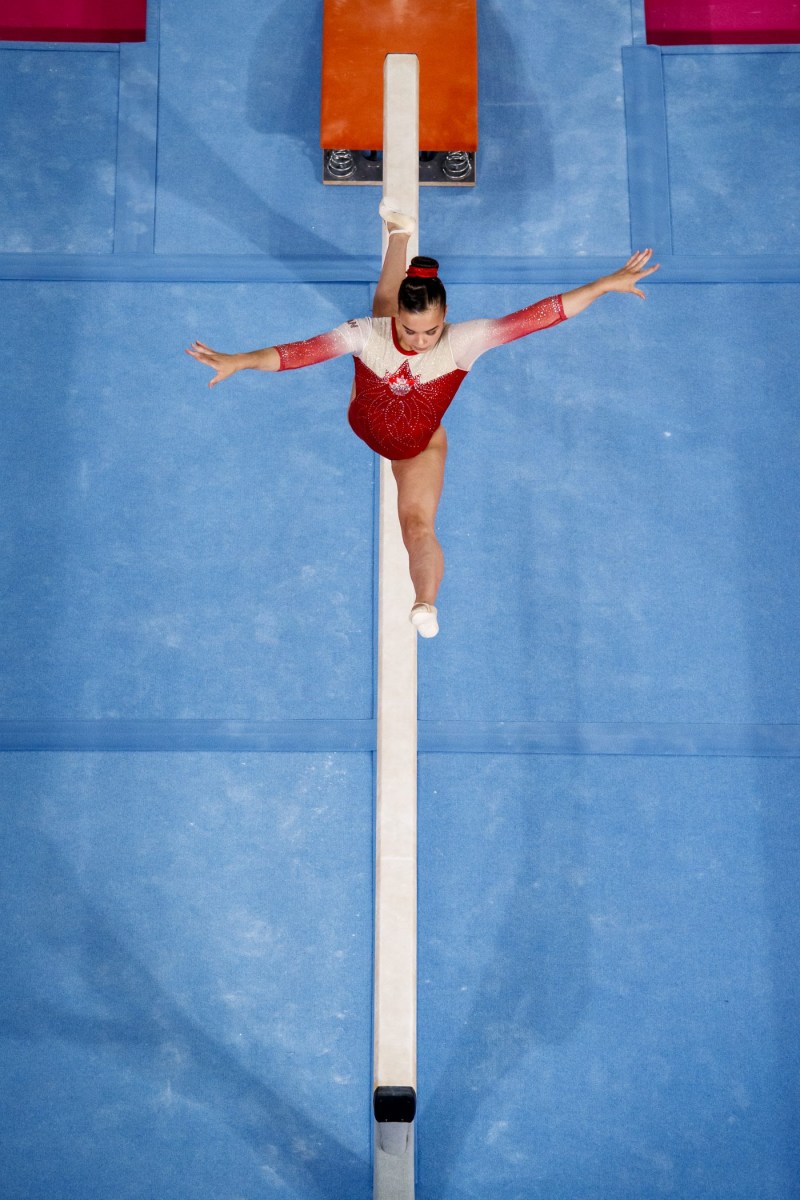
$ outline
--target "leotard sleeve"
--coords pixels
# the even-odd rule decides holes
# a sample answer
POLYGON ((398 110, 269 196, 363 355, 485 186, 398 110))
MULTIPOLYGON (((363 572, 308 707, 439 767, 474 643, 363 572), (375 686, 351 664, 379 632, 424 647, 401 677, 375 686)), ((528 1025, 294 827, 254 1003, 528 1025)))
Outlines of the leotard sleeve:
POLYGON ((280 360, 280 370, 296 369, 319 363, 348 354, 359 355, 363 350, 371 329, 371 318, 359 318, 347 322, 326 333, 321 334, 302 341, 275 346, 280 360))
POLYGON ((534 332, 551 327, 567 319, 560 295, 556 295, 537 302, 528 307, 498 319, 483 319, 459 323, 450 327, 449 338, 456 365, 461 370, 468 371, 480 355, 493 347, 508 343, 534 332))

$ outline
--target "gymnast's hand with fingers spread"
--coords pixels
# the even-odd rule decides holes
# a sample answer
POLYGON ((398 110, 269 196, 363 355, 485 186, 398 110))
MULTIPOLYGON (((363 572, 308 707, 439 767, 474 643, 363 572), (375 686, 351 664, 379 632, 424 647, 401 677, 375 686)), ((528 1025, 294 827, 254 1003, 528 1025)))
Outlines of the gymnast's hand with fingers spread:
POLYGON ((215 373, 208 386, 213 387, 242 369, 253 369, 265 371, 278 371, 280 367, 280 359, 278 353, 274 347, 238 354, 227 354, 216 351, 196 340, 186 352, 198 361, 211 368, 215 373))
POLYGON ((659 269, 659 264, 648 265, 653 253, 650 248, 635 253, 619 270, 586 285, 562 294, 562 298, 565 314, 568 318, 577 315, 601 296, 612 292, 631 293, 645 300, 645 294, 638 285, 640 281, 659 269))
POLYGON ((637 286, 640 280, 658 270, 660 264, 648 265, 653 253, 650 248, 636 253, 617 271, 606 277, 601 282, 605 283, 607 291, 629 292, 645 299, 645 293, 637 286))

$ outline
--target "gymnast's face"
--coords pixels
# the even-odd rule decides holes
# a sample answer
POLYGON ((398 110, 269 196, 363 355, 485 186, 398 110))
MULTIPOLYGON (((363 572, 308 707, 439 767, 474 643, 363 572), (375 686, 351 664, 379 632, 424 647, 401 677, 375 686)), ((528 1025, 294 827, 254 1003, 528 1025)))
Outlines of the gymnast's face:
POLYGON ((441 338, 444 328, 446 313, 446 308, 438 305, 420 312, 410 312, 401 308, 396 318, 396 327, 398 339, 403 349, 419 353, 432 348, 441 338))

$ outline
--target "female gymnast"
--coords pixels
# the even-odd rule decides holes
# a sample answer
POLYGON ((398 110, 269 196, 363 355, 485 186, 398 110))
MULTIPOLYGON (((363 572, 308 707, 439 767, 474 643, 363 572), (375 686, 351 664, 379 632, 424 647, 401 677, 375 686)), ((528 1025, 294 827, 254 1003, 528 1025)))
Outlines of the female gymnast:
POLYGON ((443 486, 447 439, 441 421, 456 392, 477 358, 488 349, 553 326, 579 313, 608 292, 627 292, 645 298, 637 283, 659 268, 649 264, 652 250, 637 251, 620 270, 581 287, 546 299, 505 317, 447 324, 446 294, 434 259, 415 256, 407 270, 407 242, 415 228, 413 219, 382 202, 380 211, 389 232, 388 245, 372 307, 372 317, 351 320, 332 331, 303 341, 237 354, 222 354, 197 341, 186 352, 215 371, 210 388, 242 369, 277 371, 304 367, 350 353, 354 357, 355 373, 348 416, 353 431, 376 452, 391 460, 398 491, 398 513, 416 599, 409 618, 421 636, 431 638, 439 632, 436 600, 444 570, 443 552, 435 534, 435 519, 443 486))

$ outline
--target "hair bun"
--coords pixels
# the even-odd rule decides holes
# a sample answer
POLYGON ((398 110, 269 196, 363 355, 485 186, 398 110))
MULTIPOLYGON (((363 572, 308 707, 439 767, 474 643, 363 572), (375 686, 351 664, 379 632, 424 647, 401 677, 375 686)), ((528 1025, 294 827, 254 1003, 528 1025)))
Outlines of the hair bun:
POLYGON ((434 258, 415 254, 412 258, 398 292, 398 305, 400 309, 413 313, 426 311, 439 306, 446 309, 446 292, 439 275, 439 262, 434 258))

